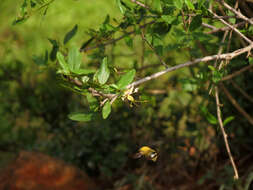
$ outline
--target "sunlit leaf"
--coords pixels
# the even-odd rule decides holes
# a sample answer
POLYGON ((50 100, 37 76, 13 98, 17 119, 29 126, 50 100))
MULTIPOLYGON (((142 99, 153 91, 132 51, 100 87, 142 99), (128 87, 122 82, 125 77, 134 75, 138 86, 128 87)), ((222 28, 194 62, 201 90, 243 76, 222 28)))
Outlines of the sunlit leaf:
POLYGON ((188 9, 190 9, 194 10, 195 9, 193 4, 192 4, 191 0, 185 0, 186 6, 187 4, 188 9))
POLYGON ((203 114, 210 124, 216 125, 218 122, 217 118, 209 112, 207 108, 205 106, 201 106, 200 109, 203 114))
POLYGON ((107 101, 103 107, 102 109, 102 113, 103 119, 106 119, 109 115, 111 111, 111 105, 109 101, 107 101))
POLYGON ((78 70, 80 67, 82 61, 82 57, 80 52, 77 47, 73 46, 70 50, 68 56, 68 61, 69 67, 71 71, 78 70))
POLYGON ((117 86, 119 89, 123 89, 129 84, 133 81, 136 71, 133 69, 127 72, 127 73, 122 76, 121 77, 119 81, 117 82, 117 86))
POLYGON ((126 8, 125 8, 121 2, 121 0, 116 0, 116 1, 121 13, 124 15, 125 11, 126 8))
POLYGON ((97 75, 99 83, 101 84, 105 84, 107 81, 110 75, 110 70, 109 72, 107 57, 105 57, 102 62, 102 63, 98 72, 98 75, 97 75))
POLYGON ((158 12, 161 13, 162 11, 162 9, 160 0, 153 0, 152 3, 152 8, 153 10, 158 12))
POLYGON ((223 124, 224 126, 236 118, 234 116, 230 116, 226 118, 223 122, 223 124))
POLYGON ((69 69, 68 65, 65 60, 63 54, 62 56, 61 52, 57 52, 57 59, 60 65, 63 70, 64 73, 67 74, 69 73, 69 69))
POLYGON ((179 9, 181 9, 183 6, 183 2, 184 4, 183 0, 174 0, 173 2, 175 6, 179 9))

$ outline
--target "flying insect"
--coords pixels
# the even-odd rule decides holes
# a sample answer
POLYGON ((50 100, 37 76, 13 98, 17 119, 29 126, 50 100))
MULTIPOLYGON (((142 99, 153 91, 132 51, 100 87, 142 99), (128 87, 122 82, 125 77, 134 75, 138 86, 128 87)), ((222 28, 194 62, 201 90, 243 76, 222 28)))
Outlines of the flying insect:
POLYGON ((149 160, 152 160, 153 162, 157 162, 156 161, 158 157, 158 156, 157 152, 153 149, 147 146, 143 146, 137 151, 139 152, 135 154, 134 157, 135 158, 137 159, 138 158, 144 157, 149 160))

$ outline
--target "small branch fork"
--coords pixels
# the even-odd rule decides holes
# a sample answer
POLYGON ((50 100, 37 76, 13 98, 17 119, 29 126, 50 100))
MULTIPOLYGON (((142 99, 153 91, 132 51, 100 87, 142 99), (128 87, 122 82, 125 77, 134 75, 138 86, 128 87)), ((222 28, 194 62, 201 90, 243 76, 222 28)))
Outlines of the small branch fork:
POLYGON ((229 145, 227 138, 227 135, 224 129, 223 122, 222 122, 220 106, 219 97, 218 87, 216 85, 215 90, 216 105, 217 109, 217 115, 220 128, 221 129, 225 144, 227 152, 233 168, 234 172, 234 179, 238 179, 239 177, 236 165, 235 164, 231 151, 229 145))

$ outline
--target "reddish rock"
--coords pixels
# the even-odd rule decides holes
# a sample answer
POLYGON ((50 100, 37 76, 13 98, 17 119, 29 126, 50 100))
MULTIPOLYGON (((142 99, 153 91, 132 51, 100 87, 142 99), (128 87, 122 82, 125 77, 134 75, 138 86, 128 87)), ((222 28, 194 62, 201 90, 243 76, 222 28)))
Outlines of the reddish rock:
POLYGON ((64 162, 62 160, 56 159, 44 154, 35 152, 28 152, 24 151, 19 153, 18 157, 12 162, 4 169, 0 173, 0 190, 95 190, 97 189, 94 183, 84 172, 79 169, 64 162))

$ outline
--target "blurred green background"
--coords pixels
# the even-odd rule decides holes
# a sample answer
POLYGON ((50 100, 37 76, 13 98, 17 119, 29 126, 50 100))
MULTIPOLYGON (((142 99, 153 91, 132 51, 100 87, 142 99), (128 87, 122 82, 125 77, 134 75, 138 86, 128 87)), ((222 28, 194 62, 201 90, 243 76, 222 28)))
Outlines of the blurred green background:
MULTIPOLYGON (((90 28, 97 29, 104 20, 107 14, 120 20, 121 16, 114 0, 100 0, 92 1, 72 0, 56 1, 51 4, 45 16, 37 11, 25 24, 12 26, 12 23, 18 14, 22 1, 1 0, 0 5, 0 134, 0 166, 4 166, 13 153, 23 150, 31 150, 40 151, 63 159, 83 169, 90 175, 105 181, 111 189, 116 189, 127 184, 133 185, 133 189, 165 189, 173 186, 188 189, 205 187, 209 184, 214 184, 215 189, 225 184, 227 188, 233 188, 235 182, 229 176, 233 176, 233 171, 228 161, 220 131, 206 120, 206 116, 211 113, 216 114, 216 108, 213 99, 207 96, 205 91, 183 91, 183 83, 178 83, 191 74, 191 70, 186 69, 180 70, 162 77, 157 81, 153 81, 144 85, 143 98, 149 98, 148 102, 133 108, 126 104, 122 103, 115 105, 109 119, 105 120, 100 119, 87 123, 79 123, 68 120, 67 115, 72 111, 89 108, 86 99, 60 86, 60 81, 52 65, 37 64, 35 59, 44 55, 46 48, 49 52, 52 47, 48 39, 63 40, 64 36, 74 25, 78 23, 78 31, 75 37, 68 43, 67 48, 75 45, 79 46, 89 38, 85 32, 90 28), (157 163, 152 163, 141 160, 133 160, 131 157, 141 145, 148 145, 156 148, 160 154, 157 163), (162 93, 154 93, 158 89, 162 89, 162 93)), ((252 138, 253 130, 233 109, 229 103, 225 101, 224 118, 233 115, 238 119, 227 131, 231 136, 235 158, 246 159, 241 165, 242 169, 249 162, 252 149, 252 138)), ((181 60, 188 60, 189 54, 185 50, 181 52, 170 52, 168 60, 181 60)), ((116 53, 132 52, 123 44, 121 48, 116 49, 116 53)), ((252 168, 251 166, 244 170, 245 180, 252 168)), ((127 55, 118 65, 127 67, 123 60, 128 60, 127 55)), ((135 48, 138 55, 140 50, 138 40, 135 48)), ((158 68, 145 70, 148 75, 158 68)), ((245 74, 243 80, 249 80, 250 75, 245 74)), ((151 65, 156 58, 150 59, 151 65)), ((243 180, 238 184, 244 184, 243 180)))

